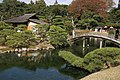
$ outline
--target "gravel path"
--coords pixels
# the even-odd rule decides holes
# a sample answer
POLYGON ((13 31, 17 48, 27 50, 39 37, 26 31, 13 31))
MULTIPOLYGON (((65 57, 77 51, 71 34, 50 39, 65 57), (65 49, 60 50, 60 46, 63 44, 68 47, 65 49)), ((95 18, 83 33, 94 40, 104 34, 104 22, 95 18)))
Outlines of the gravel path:
POLYGON ((120 80, 120 66, 112 68, 111 68, 103 71, 97 72, 87 76, 87 77, 80 79, 81 80, 120 80))

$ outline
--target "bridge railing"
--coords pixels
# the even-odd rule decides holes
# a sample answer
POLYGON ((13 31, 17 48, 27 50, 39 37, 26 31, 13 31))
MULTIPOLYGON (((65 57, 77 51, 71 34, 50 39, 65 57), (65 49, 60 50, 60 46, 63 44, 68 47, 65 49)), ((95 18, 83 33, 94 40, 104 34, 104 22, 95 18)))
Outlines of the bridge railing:
MULTIPOLYGON (((100 38, 101 39, 99 45, 100 43, 100 48, 102 48, 102 45, 104 44, 102 44, 104 40, 103 39, 111 41, 118 45, 120 48, 120 39, 116 40, 114 37, 114 36, 113 34, 111 38, 110 34, 109 36, 107 32, 89 32, 87 33, 81 34, 77 33, 75 36, 75 37, 70 36, 68 37, 68 41, 75 40, 80 38, 89 37, 100 38)), ((86 45, 86 43, 85 39, 83 39, 83 49, 86 45)), ((88 47, 90 45, 88 44, 87 44, 88 47)), ((68 43, 73 44, 71 42, 68 43)))
MULTIPOLYGON (((76 37, 83 36, 99 36, 112 39, 112 40, 116 40, 115 37, 115 35, 113 34, 110 35, 106 32, 89 32, 87 33, 80 34, 78 33, 77 32, 76 37)), ((117 41, 120 41, 120 35, 119 38, 118 37, 117 41)))

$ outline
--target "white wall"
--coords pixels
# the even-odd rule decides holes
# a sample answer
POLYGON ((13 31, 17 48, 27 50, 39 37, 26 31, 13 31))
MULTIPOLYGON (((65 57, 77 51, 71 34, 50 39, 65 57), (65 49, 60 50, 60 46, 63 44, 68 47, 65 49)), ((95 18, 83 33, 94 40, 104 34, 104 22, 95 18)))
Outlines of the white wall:
POLYGON ((36 26, 37 24, 33 22, 29 22, 28 25, 29 26, 36 26))
POLYGON ((30 22, 29 21, 28 26, 31 26, 32 27, 32 31, 35 32, 36 32, 35 26, 39 24, 33 23, 35 22, 30 22))

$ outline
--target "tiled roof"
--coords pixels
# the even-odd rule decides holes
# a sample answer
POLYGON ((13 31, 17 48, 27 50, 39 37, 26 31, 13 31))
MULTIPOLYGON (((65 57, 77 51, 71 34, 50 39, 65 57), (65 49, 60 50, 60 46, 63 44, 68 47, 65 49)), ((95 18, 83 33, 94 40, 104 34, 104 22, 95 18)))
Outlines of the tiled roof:
POLYGON ((36 23, 39 24, 49 24, 45 22, 40 20, 34 19, 30 19, 28 20, 36 23))
POLYGON ((25 14, 22 16, 17 17, 6 20, 5 21, 5 22, 14 23, 23 23, 27 22, 30 18, 36 15, 36 13, 31 13, 33 14, 25 14))

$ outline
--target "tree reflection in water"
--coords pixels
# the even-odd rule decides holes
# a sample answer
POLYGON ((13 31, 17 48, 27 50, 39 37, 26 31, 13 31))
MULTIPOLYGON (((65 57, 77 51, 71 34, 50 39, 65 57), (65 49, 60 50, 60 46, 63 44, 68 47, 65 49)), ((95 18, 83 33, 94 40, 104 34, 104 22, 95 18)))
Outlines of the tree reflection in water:
MULTIPOLYGON (((65 62, 67 61, 65 61, 57 55, 57 54, 59 50, 55 50, 51 51, 52 50, 48 51, 38 51, 26 53, 19 53, 20 55, 19 57, 18 54, 14 53, 8 54, 9 53, 3 54, 1 54, 0 57, 0 73, 1 73, 6 70, 14 67, 22 68, 22 69, 34 71, 36 72, 39 69, 45 69, 50 70, 48 69, 53 69, 57 70, 57 72, 61 73, 59 74, 70 76, 76 79, 77 78, 83 77, 89 73, 86 74, 85 72, 85 75, 80 75, 81 71, 80 69, 76 69, 76 70, 71 68, 67 69, 64 67, 62 66, 68 63, 65 62)), ((84 73, 84 69, 83 72, 81 73, 84 73)))

